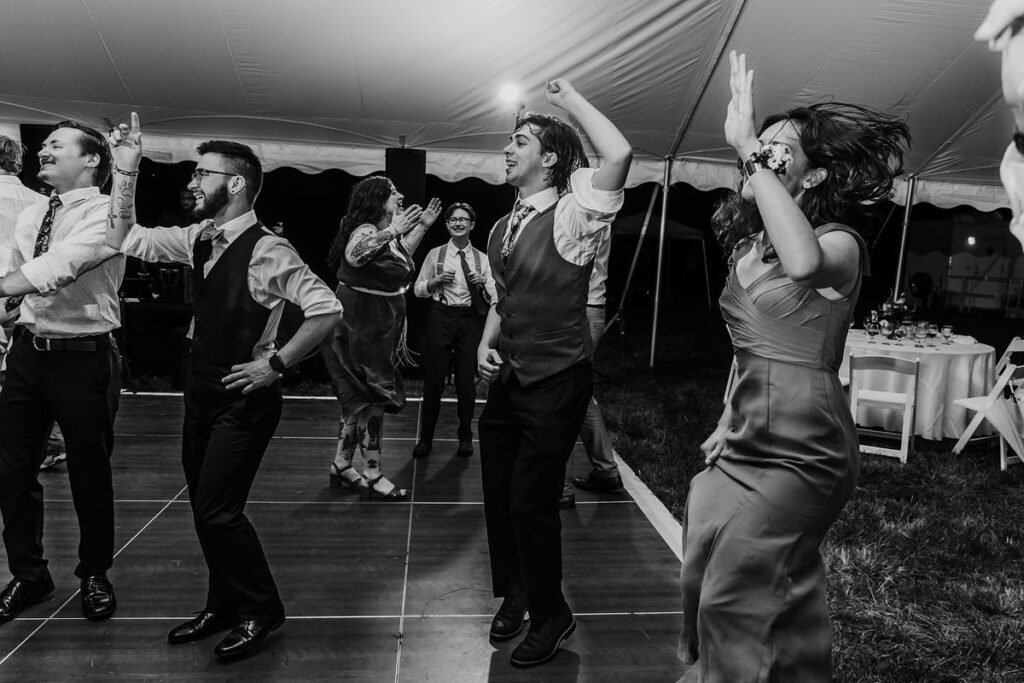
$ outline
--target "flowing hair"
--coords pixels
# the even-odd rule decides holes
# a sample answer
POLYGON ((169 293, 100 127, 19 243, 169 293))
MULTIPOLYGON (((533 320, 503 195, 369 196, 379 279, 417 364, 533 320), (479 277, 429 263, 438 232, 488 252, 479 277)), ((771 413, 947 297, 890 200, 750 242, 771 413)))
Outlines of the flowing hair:
POLYGON ((392 192, 392 184, 385 176, 371 176, 358 182, 352 189, 346 211, 330 247, 327 260, 330 267, 336 271, 343 259, 349 238, 356 227, 365 224, 376 225, 385 215, 385 205, 392 192))
POLYGON ((547 180, 561 195, 568 191, 570 178, 576 169, 589 167, 589 162, 579 136, 569 124, 557 117, 536 113, 528 113, 516 122, 516 131, 527 125, 530 130, 538 139, 542 152, 555 154, 557 159, 554 165, 548 169, 547 180))
MULTIPOLYGON (((801 148, 807 158, 809 168, 824 168, 828 174, 821 183, 804 191, 798 199, 799 206, 813 228, 832 222, 841 222, 856 228, 871 215, 865 205, 890 198, 894 179, 902 173, 903 156, 911 140, 909 128, 902 119, 867 107, 839 102, 825 102, 796 108, 766 118, 758 133, 781 121, 792 121, 797 130, 801 148)), ((736 246, 764 229, 764 224, 755 203, 743 199, 738 190, 718 205, 712 218, 712 226, 728 257, 736 246)), ((768 247, 764 257, 765 262, 777 259, 774 249, 768 247)))

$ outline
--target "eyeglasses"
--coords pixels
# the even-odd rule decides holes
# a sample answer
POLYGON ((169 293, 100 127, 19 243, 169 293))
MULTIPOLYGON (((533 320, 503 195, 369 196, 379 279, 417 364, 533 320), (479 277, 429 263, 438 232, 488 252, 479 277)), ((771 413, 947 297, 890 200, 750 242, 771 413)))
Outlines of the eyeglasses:
POLYGON ((472 219, 467 217, 452 217, 447 220, 447 223, 452 224, 468 224, 472 223, 472 219))
POLYGON ((240 175, 236 173, 225 172, 202 168, 196 168, 191 175, 191 179, 194 181, 200 181, 212 174, 216 174, 230 176, 240 175))

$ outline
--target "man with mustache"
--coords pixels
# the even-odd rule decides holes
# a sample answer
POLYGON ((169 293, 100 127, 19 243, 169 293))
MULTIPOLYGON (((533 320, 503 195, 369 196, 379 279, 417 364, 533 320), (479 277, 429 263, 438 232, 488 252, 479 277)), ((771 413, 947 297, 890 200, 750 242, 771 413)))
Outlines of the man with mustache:
POLYGON ((257 651, 285 620, 285 612, 257 533, 243 511, 263 455, 277 426, 282 410, 281 373, 309 353, 335 326, 342 308, 331 290, 311 272, 288 242, 274 235, 258 221, 252 208, 262 183, 262 165, 249 146, 227 141, 206 141, 197 147, 200 157, 188 187, 197 198, 193 213, 201 222, 192 226, 148 229, 135 225, 134 195, 141 154, 141 132, 137 116, 132 113, 131 126, 120 124, 109 136, 116 167, 107 244, 144 260, 183 263, 193 268, 194 325, 192 335, 190 376, 185 395, 182 459, 196 530, 209 570, 208 597, 198 616, 170 630, 169 644, 193 642, 230 628, 213 653, 226 660, 257 651), (306 318, 293 337, 278 350, 274 342, 286 300, 301 306, 306 318))
POLYGON ((111 617, 117 602, 106 572, 112 565, 114 550, 114 510, 110 458, 113 447, 113 423, 119 400, 121 361, 111 332, 121 325, 117 292, 124 274, 124 258, 105 247, 107 197, 98 192, 110 175, 111 155, 102 134, 69 120, 57 124, 39 150, 39 178, 53 188, 49 200, 27 207, 18 217, 12 248, 14 269, 0 281, 0 296, 12 297, 3 305, 6 312, 20 311, 0 402, 0 509, 4 522, 4 541, 13 580, 0 593, 0 623, 11 620, 28 605, 43 601, 55 588, 42 553, 43 491, 37 476, 54 418, 65 436, 69 480, 80 531, 76 576, 80 578, 83 616, 94 621, 111 617))

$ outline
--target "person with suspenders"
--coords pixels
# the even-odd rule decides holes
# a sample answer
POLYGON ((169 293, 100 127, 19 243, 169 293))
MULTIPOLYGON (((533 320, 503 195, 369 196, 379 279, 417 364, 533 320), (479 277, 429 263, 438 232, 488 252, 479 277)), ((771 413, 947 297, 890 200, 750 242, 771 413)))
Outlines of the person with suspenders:
POLYGON ((454 373, 459 419, 457 457, 469 457, 473 454, 472 427, 475 399, 476 352, 482 334, 485 317, 497 296, 486 255, 471 245, 469 236, 475 225, 476 214, 468 204, 455 203, 446 210, 445 220, 451 239, 446 243, 429 251, 414 286, 415 296, 431 299, 431 308, 427 315, 422 352, 423 380, 423 397, 417 443, 412 452, 414 458, 425 458, 430 452, 446 377, 454 355, 454 373))

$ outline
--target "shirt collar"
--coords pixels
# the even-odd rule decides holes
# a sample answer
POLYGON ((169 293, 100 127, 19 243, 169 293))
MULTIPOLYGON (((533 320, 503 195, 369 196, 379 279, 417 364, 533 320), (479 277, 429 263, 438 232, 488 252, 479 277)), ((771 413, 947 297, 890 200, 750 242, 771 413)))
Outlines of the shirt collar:
POLYGON ((205 235, 213 235, 219 233, 228 244, 232 242, 247 229, 256 223, 257 219, 254 211, 250 210, 244 214, 226 222, 218 226, 211 221, 207 221, 203 230, 205 235))
POLYGON ((95 186, 80 188, 57 194, 60 198, 62 206, 68 206, 74 203, 100 194, 99 188, 95 186))
POLYGON ((460 249, 457 245, 455 245, 454 241, 450 239, 448 243, 449 247, 456 252, 465 251, 467 255, 471 254, 473 248, 471 243, 467 244, 464 249, 460 249))
POLYGON ((21 182, 19 177, 15 175, 0 175, 0 184, 11 184, 24 185, 21 182))
POLYGON ((557 203, 559 196, 558 191, 553 187, 550 186, 525 198, 520 197, 520 201, 533 207, 538 213, 542 213, 553 205, 557 203))

